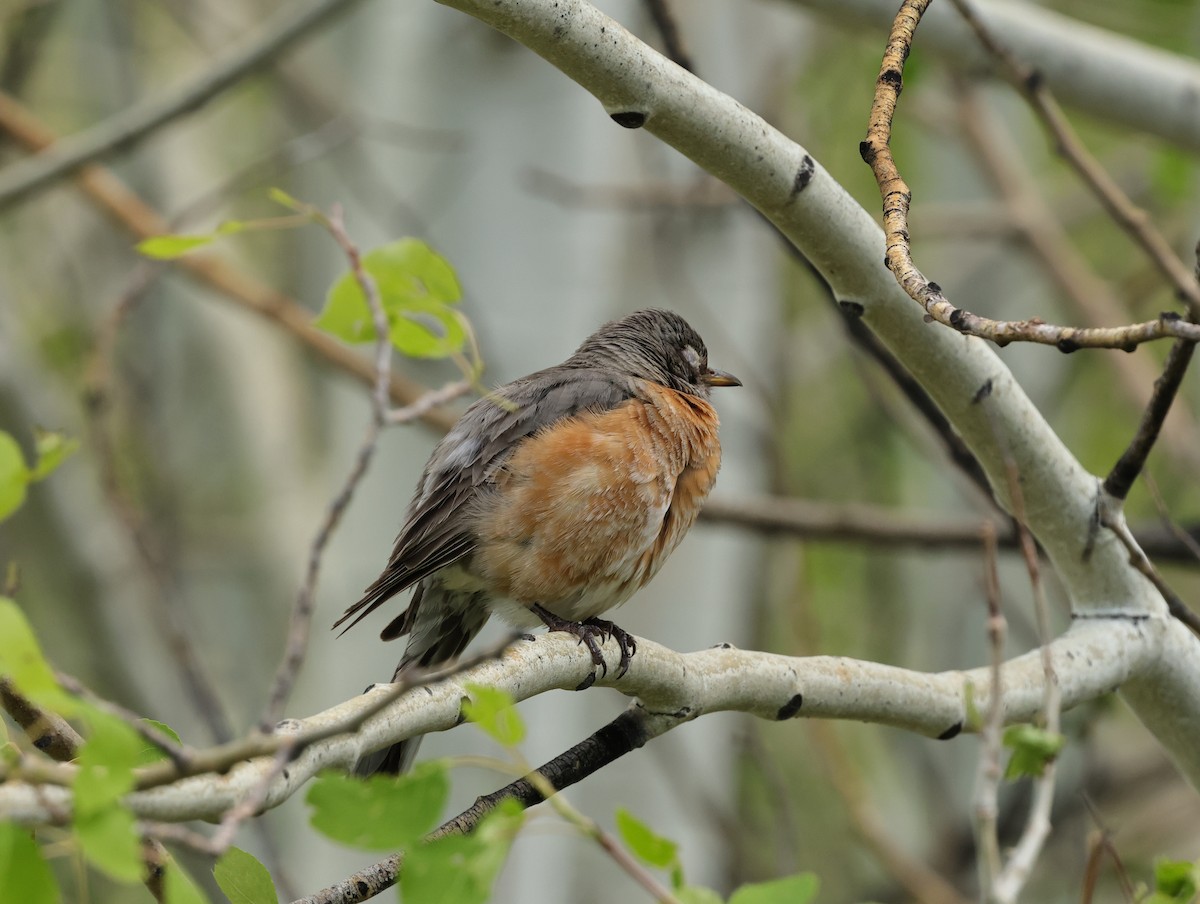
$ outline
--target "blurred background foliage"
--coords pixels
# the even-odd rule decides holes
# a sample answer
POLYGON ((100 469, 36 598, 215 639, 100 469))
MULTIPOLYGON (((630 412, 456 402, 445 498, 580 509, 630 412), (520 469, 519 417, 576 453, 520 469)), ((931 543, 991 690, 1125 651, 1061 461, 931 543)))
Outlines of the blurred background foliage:
MULTIPOLYGON (((883 371, 856 346, 822 285, 747 207, 648 135, 615 128, 595 102, 540 59, 462 15, 429 3, 361 2, 209 103, 102 163, 179 232, 207 232, 224 219, 277 215, 266 193, 273 185, 322 208, 343 204, 350 235, 364 248, 409 234, 429 242, 456 266, 486 363, 485 383, 499 383, 562 359, 601 321, 645 305, 677 308, 706 336, 714 364, 740 374, 747 389, 719 398, 727 457, 717 497, 770 493, 838 503, 872 503, 932 517, 988 516, 991 504, 946 459, 935 436, 883 371)), ((250 727, 263 703, 312 536, 352 457, 369 412, 366 390, 264 318, 172 267, 139 258, 131 236, 69 179, 0 211, 0 424, 29 447, 35 424, 81 437, 83 449, 0 530, 0 562, 20 564, 20 600, 55 663, 106 696, 171 725, 191 744, 250 727), (184 655, 213 686, 220 717, 203 719, 179 667, 184 655)), ((971 796, 978 746, 969 736, 943 744, 868 725, 758 722, 722 715, 688 726, 582 784, 571 799, 607 826, 616 800, 681 844, 690 879, 721 888, 806 868, 821 874, 824 901, 972 899, 971 796)), ((892 145, 912 190, 916 258, 958 305, 993 317, 1083 321, 1021 230, 1021 216, 1058 218, 1073 249, 1134 321, 1176 306, 1154 271, 1061 163, 1027 110, 1007 87, 923 53, 919 31, 892 145), (1000 158, 1041 202, 1034 210, 1003 202, 967 122, 994 136, 1000 158)), ((981 552, 902 549, 763 536, 714 522, 698 528, 658 580, 618 617, 627 629, 684 651, 723 642, 791 654, 836 653, 926 670, 974 667, 986 658, 981 552)), ((60 136, 78 132, 201 71, 286 4, 265 0, 0 0, 0 88, 60 136)), ((792 3, 677 2, 674 10, 699 74, 796 138, 870 211, 879 194, 858 153, 887 28, 840 28, 792 3)), ((1105 832, 1133 877, 1147 880, 1154 857, 1197 857, 1197 798, 1115 697, 1070 713, 1053 840, 1028 893, 1029 901, 1078 901, 1091 842, 1105 832)), ((1122 354, 1011 346, 1000 353, 1083 465, 1102 475, 1121 452, 1140 416, 1132 388, 1153 382, 1165 344, 1122 354)), ((329 623, 379 571, 437 429, 418 425, 393 431, 327 555, 319 593, 318 629, 329 623)), ((1197 179, 1193 154, 1068 109, 1086 142, 1185 255, 1197 236, 1197 179)), ((518 841, 496 893, 500 901, 633 901, 640 892, 590 845, 537 818, 518 841)), ((232 236, 211 252, 315 312, 344 265, 328 236, 312 229, 232 236)), ((372 636, 380 622, 336 639, 319 629, 289 713, 303 716, 389 676, 398 652, 372 636)), ((312 891, 362 864, 306 829, 302 803, 292 800, 238 842, 262 855, 286 891, 312 891)), ((1194 0, 1059 1, 1045 6, 1190 58, 1196 52, 1200 10, 1194 0)), ((1191 376, 1148 470, 1175 521, 1200 522, 1196 380, 1191 376)), ((626 705, 618 694, 595 692, 530 700, 528 757, 543 761, 583 737, 626 705)), ((1035 644, 1027 577, 1013 555, 1000 562, 1012 653, 1035 644)), ((651 44, 661 45, 645 6, 632 0, 601 5, 651 44)), ((460 730, 429 743, 430 754, 488 751, 487 740, 460 730)), ((447 364, 399 361, 403 374, 432 387, 456 376, 447 364)), ((1163 565, 1166 578, 1186 600, 1200 591, 1194 561, 1163 565)), ((1131 522, 1152 525, 1161 513, 1142 484, 1129 500, 1131 522)), ((454 794, 462 804, 499 783, 495 776, 463 774, 454 794)), ((1029 789, 1019 782, 1004 797, 1007 827, 1019 826, 1029 789)), ((95 877, 75 887, 79 901, 127 900, 95 877)), ((29 151, 0 128, 0 163, 11 165, 29 151)), ((1095 900, 1123 900, 1110 866, 1095 900)), ((1056 627, 1067 620, 1057 592, 1056 627)))

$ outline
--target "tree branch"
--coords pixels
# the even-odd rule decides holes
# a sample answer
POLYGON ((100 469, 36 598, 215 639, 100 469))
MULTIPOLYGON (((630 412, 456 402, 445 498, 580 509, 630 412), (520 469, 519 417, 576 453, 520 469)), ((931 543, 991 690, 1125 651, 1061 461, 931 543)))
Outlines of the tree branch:
MULTIPOLYGON (((614 642, 603 649, 610 662, 609 674, 595 682, 636 697, 646 712, 679 724, 713 712, 738 711, 771 720, 795 718, 836 718, 888 725, 943 740, 973 729, 970 712, 990 705, 988 668, 930 674, 838 656, 790 657, 723 647, 681 654, 639 637, 638 653, 625 676, 614 681, 619 650, 614 642)), ((594 669, 589 652, 568 636, 546 635, 511 647, 501 656, 394 700, 392 686, 380 686, 311 718, 283 722, 269 750, 224 772, 193 776, 129 795, 125 800, 137 818, 160 821, 217 820, 260 787, 265 774, 274 768, 279 743, 295 743, 296 737, 327 736, 307 744, 262 794, 263 808, 274 808, 300 789, 318 770, 351 767, 365 753, 409 737, 457 727, 468 682, 496 687, 519 701, 556 689, 575 688, 594 669), (385 699, 392 701, 385 710, 365 721, 357 732, 329 733, 329 726, 353 723, 385 699)), ((1118 615, 1083 619, 1052 644, 1056 661, 1075 664, 1060 671, 1064 708, 1096 698, 1160 665, 1156 651, 1177 623, 1167 617, 1118 615)), ((21 824, 37 824, 71 811, 70 787, 11 780, 0 786, 0 811, 21 824)), ((1005 721, 1029 721, 1042 709, 1044 677, 1040 652, 1032 651, 1004 664, 1003 710, 1005 721)), ((68 783, 75 767, 57 766, 68 783)), ((153 766, 137 772, 141 785, 153 766)))
MULTIPOLYGON (((646 47, 618 23, 581 0, 525 0, 521 4, 488 0, 446 0, 446 4, 465 11, 531 48, 595 95, 613 121, 626 128, 643 128, 731 186, 757 208, 813 263, 840 302, 861 308, 863 319, 926 389, 980 461, 1001 504, 1010 508, 1003 458, 993 438, 997 419, 1022 480, 1028 525, 1049 556, 1069 592, 1075 616, 1081 620, 1117 615, 1157 622, 1168 614, 1161 596, 1130 565, 1117 538, 1093 530, 1098 481, 1068 451, 989 346, 950 330, 931 328, 882 264, 884 244, 878 225, 805 150, 738 103, 646 47), (983 392, 993 397, 988 407, 974 403, 983 392)), ((1139 683, 1135 707, 1139 716, 1167 746, 1193 781, 1200 781, 1200 646, 1181 625, 1170 621, 1156 672, 1157 696, 1139 683)))
POLYGON ((47 152, 11 165, 0 171, 0 210, 52 184, 105 154, 131 147, 161 127, 188 113, 193 112, 252 72, 271 62, 273 58, 353 6, 359 0, 297 0, 281 9, 256 33, 215 63, 177 88, 134 105, 78 134, 59 141, 47 152))
MULTIPOLYGON (((1200 62, 1032 4, 1010 0, 977 0, 977 7, 988 28, 1007 45, 1022 63, 1039 69, 1063 101, 1104 121, 1119 123, 1134 132, 1147 132, 1194 151, 1200 151, 1200 62)), ((992 62, 960 17, 942 3, 934 4, 922 25, 922 47, 971 70, 988 67, 992 62)), ((860 30, 865 26, 886 31, 898 8, 895 0, 792 0, 793 4, 860 30)))

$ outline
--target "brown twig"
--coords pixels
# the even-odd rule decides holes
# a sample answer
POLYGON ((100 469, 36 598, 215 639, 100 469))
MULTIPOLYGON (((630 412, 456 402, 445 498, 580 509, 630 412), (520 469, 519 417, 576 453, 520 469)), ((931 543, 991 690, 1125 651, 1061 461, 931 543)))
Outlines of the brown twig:
POLYGON ((1143 210, 1139 209, 1117 184, 1077 137, 1040 74, 1024 65, 994 37, 967 0, 950 0, 986 50, 998 63, 1002 72, 1027 101, 1049 134, 1057 150, 1091 189, 1114 221, 1131 236, 1165 277, 1188 307, 1192 320, 1200 320, 1200 285, 1143 210))
POLYGON ((281 716, 307 651, 313 613, 315 608, 315 592, 324 550, 370 464, 387 416, 391 353, 391 341, 388 320, 375 280, 363 267, 359 250, 346 233, 340 208, 335 208, 328 217, 319 218, 341 248, 350 265, 351 272, 366 298, 376 332, 375 355, 375 379, 372 394, 371 416, 352 468, 328 508, 310 548, 305 576, 290 617, 284 656, 276 672, 264 711, 259 721, 260 730, 270 732, 281 716))
MULTIPOLYGON (((962 78, 954 80, 958 100, 957 107, 961 132, 1003 202, 1009 219, 1028 251, 1089 326, 1119 322, 1128 316, 1127 309, 1106 280, 1102 279, 1075 246, 1029 172, 1020 162, 1020 155, 1010 134, 996 124, 981 102, 977 92, 962 78)), ((1141 409, 1151 404, 1151 387, 1157 375, 1153 364, 1143 355, 1104 356, 1104 361, 1114 370, 1126 395, 1141 409)), ((1200 448, 1196 442, 1200 427, 1190 412, 1177 408, 1175 424, 1165 424, 1163 437, 1173 455, 1193 468, 1200 468, 1200 448)))
POLYGON ((883 222, 885 233, 885 261, 901 288, 923 308, 929 318, 963 333, 984 338, 1002 346, 1015 340, 1054 345, 1061 351, 1070 352, 1087 347, 1131 350, 1141 343, 1168 336, 1200 340, 1200 325, 1184 321, 1179 315, 1168 311, 1155 320, 1106 328, 1082 328, 1051 325, 1038 318, 1020 321, 995 321, 956 307, 943 295, 941 287, 927 278, 916 266, 911 255, 908 220, 912 194, 897 167, 889 146, 892 124, 902 86, 904 63, 911 48, 916 28, 930 0, 905 0, 894 20, 880 68, 866 136, 859 149, 864 160, 871 167, 883 200, 883 222))

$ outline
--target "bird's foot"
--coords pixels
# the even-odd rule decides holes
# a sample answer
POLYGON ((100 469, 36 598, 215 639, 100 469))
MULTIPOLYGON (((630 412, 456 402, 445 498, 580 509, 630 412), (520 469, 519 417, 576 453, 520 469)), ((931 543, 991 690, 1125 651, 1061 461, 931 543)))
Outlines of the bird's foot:
MULTIPOLYGON (((611 638, 616 639, 621 651, 621 656, 617 675, 618 679, 626 673, 632 656, 636 650, 636 642, 632 636, 609 620, 593 618, 580 622, 564 619, 536 604, 530 608, 545 624, 549 631, 559 631, 571 634, 578 638, 578 642, 587 646, 595 668, 601 668, 601 676, 607 674, 607 666, 599 645, 611 638)), ((595 669, 575 690, 585 690, 594 684, 597 676, 595 669)))

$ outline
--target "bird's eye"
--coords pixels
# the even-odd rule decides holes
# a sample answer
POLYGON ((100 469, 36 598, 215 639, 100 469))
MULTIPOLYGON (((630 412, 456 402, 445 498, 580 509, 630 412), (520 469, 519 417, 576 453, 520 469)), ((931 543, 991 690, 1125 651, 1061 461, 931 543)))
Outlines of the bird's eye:
POLYGON ((701 356, 693 346, 688 345, 683 348, 683 357, 690 367, 697 371, 701 370, 701 356))

